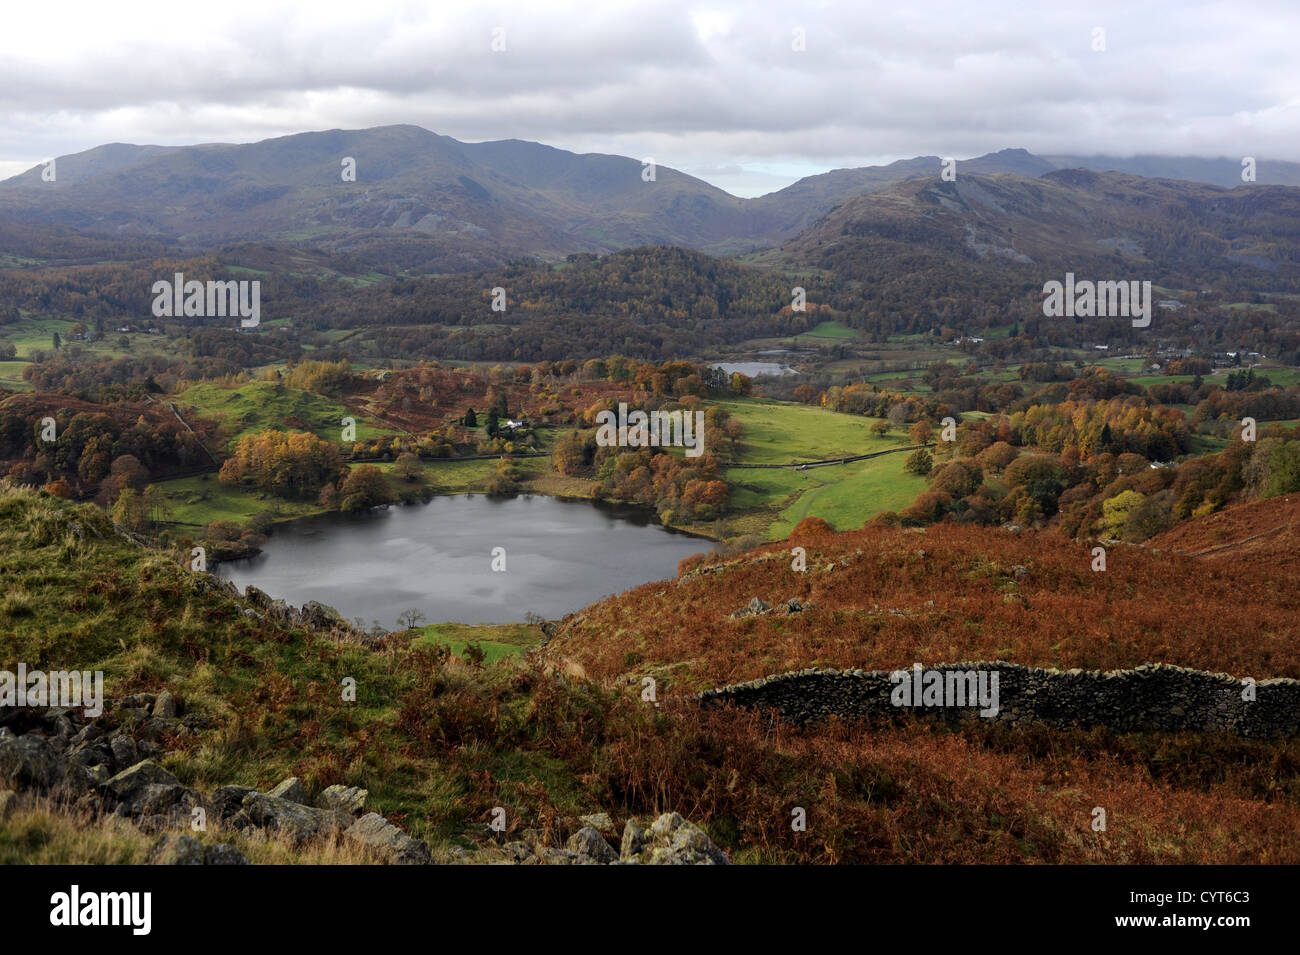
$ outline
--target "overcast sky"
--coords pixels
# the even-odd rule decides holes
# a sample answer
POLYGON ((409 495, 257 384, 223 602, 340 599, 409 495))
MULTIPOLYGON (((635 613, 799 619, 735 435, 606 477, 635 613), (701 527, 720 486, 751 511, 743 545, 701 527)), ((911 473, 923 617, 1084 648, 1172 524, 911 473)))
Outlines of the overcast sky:
POLYGON ((413 123, 462 140, 529 139, 572 150, 621 154, 680 168, 739 195, 761 195, 810 173, 922 155, 969 157, 1015 145, 1040 153, 1200 155, 1300 160, 1300 2, 1087 2, 998 2, 698 3, 669 0, 498 3, 445 2, 220 0, 213 1, 7 3, 0 32, 0 179, 44 160, 109 142, 151 143, 244 142, 308 130, 413 123), (503 28, 505 51, 492 51, 494 28, 503 28), (795 51, 797 29, 806 49, 795 51))

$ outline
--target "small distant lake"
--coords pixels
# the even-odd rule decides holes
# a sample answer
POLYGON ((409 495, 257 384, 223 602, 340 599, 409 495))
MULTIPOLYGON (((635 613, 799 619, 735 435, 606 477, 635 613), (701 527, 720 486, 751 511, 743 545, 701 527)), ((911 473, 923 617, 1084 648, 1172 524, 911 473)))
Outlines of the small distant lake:
POLYGON ((216 572, 242 589, 249 584, 297 606, 313 599, 334 607, 349 621, 358 616, 396 630, 398 613, 410 606, 419 609, 429 622, 494 623, 521 622, 530 611, 551 620, 643 583, 673 576, 680 559, 715 547, 712 541, 669 530, 654 521, 652 512, 638 507, 534 495, 500 498, 479 495, 435 496, 429 503, 391 507, 353 515, 321 515, 277 527, 258 556, 219 564, 216 572), (506 572, 491 570, 494 547, 505 548, 506 572))
POLYGON ((771 362, 728 362, 714 364, 713 367, 718 368, 729 374, 738 372, 749 377, 756 377, 760 375, 769 375, 778 376, 799 374, 796 370, 787 364, 771 362))

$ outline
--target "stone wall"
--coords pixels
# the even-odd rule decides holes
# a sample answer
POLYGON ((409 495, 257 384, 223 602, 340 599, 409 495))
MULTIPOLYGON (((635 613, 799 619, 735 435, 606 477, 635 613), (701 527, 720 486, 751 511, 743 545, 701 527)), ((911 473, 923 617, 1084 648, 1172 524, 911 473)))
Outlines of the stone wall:
POLYGON ((977 707, 921 707, 892 705, 890 671, 810 669, 772 676, 703 693, 699 699, 705 707, 731 702, 741 706, 773 710, 794 723, 812 723, 834 716, 853 721, 882 721, 912 715, 953 720, 982 720, 1006 724, 1044 723, 1055 726, 1106 726, 1119 731, 1152 730, 1224 730, 1251 737, 1300 735, 1300 681, 1288 679, 1263 680, 1254 685, 1254 701, 1241 699, 1246 683, 1229 675, 1158 664, 1113 672, 1041 669, 1003 662, 963 662, 923 668, 927 671, 980 671, 998 674, 998 712, 993 717, 979 717, 977 707))

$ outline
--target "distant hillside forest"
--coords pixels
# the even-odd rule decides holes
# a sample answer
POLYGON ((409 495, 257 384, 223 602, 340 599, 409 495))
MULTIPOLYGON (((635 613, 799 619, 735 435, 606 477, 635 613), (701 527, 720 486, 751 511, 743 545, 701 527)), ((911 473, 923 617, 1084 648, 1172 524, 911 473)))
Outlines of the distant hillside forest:
MULTIPOLYGON (((1127 318, 1053 319, 1042 316, 1042 282, 1063 276, 1050 268, 948 253, 898 239, 862 247, 865 258, 822 268, 754 267, 675 247, 645 247, 605 255, 573 254, 561 266, 522 261, 491 271, 434 276, 375 276, 362 282, 347 271, 353 264, 325 256, 295 257, 273 247, 261 251, 267 269, 250 269, 260 253, 246 248, 196 259, 160 259, 67 268, 0 270, 0 331, 26 318, 59 317, 83 324, 86 340, 112 339, 122 323, 184 340, 175 352, 244 366, 300 357, 308 347, 320 358, 366 360, 397 358, 475 361, 558 361, 619 353, 645 360, 662 360, 713 351, 744 341, 799 335, 831 320, 860 333, 864 345, 915 334, 940 342, 1010 326, 1012 333, 984 342, 981 352, 995 358, 1032 358, 1037 350, 1108 342, 1122 349, 1140 349, 1156 343, 1203 352, 1249 350, 1300 365, 1300 297, 1204 286, 1178 310, 1155 308, 1151 328, 1136 329, 1127 318), (241 334, 221 319, 153 319, 151 283, 179 272, 196 281, 248 275, 262 282, 263 325, 241 334)), ((30 357, 38 361, 49 356, 43 349, 30 357)))

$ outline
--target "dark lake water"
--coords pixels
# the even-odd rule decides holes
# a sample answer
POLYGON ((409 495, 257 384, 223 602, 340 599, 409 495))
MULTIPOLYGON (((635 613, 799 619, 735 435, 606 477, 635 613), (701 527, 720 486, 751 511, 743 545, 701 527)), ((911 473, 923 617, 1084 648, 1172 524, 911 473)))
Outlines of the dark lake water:
POLYGON ((530 612, 555 619, 611 595, 653 580, 672 577, 681 558, 713 548, 713 542, 669 530, 654 522, 650 511, 633 507, 532 495, 496 499, 481 495, 436 496, 429 503, 392 507, 356 515, 324 515, 277 527, 258 557, 219 564, 217 574, 233 581, 241 590, 249 583, 296 606, 313 599, 334 607, 348 620, 358 617, 396 630, 398 613, 409 607, 420 609, 430 622, 493 623, 519 622, 530 612), (492 571, 493 551, 497 546, 505 549, 505 572, 492 571))

